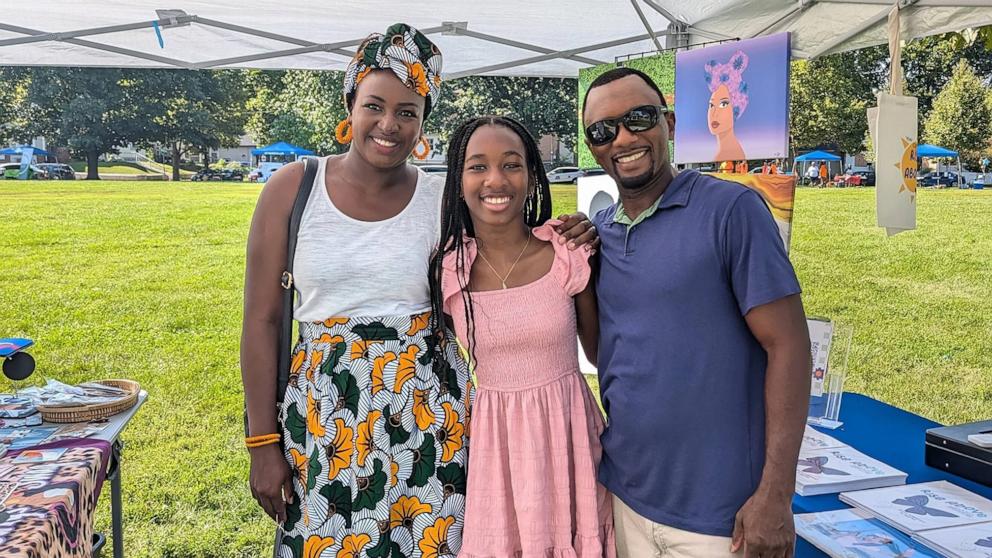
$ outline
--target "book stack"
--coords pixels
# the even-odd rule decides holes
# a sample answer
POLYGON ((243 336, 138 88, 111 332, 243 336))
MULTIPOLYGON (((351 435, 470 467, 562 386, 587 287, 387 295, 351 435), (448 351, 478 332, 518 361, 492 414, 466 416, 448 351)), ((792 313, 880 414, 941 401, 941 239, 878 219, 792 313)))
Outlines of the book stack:
POLYGON ((30 400, 7 394, 0 394, 0 428, 21 428, 42 425, 42 416, 30 400))
POLYGON ((905 484, 907 474, 870 457, 838 441, 807 426, 797 466, 795 492, 802 496, 811 496, 857 490, 861 490, 905 484))

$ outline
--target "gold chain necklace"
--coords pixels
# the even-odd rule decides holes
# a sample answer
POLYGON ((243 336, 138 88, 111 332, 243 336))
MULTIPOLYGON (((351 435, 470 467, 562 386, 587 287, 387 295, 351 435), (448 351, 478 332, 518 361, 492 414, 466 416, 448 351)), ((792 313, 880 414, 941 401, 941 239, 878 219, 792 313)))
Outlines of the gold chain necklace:
POLYGON ((532 235, 528 230, 528 236, 524 246, 520 253, 510 267, 505 276, 501 276, 485 256, 482 251, 480 246, 478 253, 482 259, 500 281, 503 290, 507 289, 506 281, 525 252, 529 244, 532 235))

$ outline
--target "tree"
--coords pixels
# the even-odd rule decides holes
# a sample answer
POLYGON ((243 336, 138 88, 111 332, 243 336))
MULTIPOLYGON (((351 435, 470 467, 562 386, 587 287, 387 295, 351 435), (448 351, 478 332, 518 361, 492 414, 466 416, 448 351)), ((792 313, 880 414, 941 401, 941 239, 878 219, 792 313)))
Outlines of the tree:
POLYGON ((174 180, 180 180, 180 162, 184 154, 196 152, 207 153, 209 149, 232 144, 243 133, 247 116, 245 105, 248 95, 243 85, 245 80, 239 71, 224 71, 155 70, 154 81, 148 80, 149 89, 147 94, 156 100, 155 105, 157 109, 151 119, 151 126, 145 131, 142 144, 164 143, 170 147, 174 180))
POLYGON ((22 67, 0 67, 0 83, 4 84, 0 89, 0 143, 4 144, 14 141, 21 143, 28 143, 30 138, 24 136, 25 124, 25 116, 27 89, 30 81, 30 70, 22 67))
POLYGON ((98 158, 102 153, 109 152, 119 145, 142 138, 148 121, 150 101, 147 97, 141 70, 100 69, 94 68, 36 68, 32 70, 24 101, 24 126, 21 134, 29 137, 44 135, 54 142, 62 141, 76 152, 84 155, 87 162, 87 179, 98 179, 98 158))
POLYGON ((447 82, 442 90, 442 98, 426 125, 428 131, 446 140, 458 125, 473 117, 486 114, 509 115, 518 119, 537 139, 548 134, 556 136, 568 149, 574 151, 577 138, 575 122, 577 111, 577 81, 573 79, 527 78, 475 76, 447 82))
POLYGON ((903 50, 903 65, 906 82, 906 94, 918 97, 920 130, 930 113, 935 98, 944 88, 960 61, 966 60, 980 80, 987 85, 992 81, 992 56, 983 38, 987 35, 992 38, 992 26, 981 29, 922 38, 908 43, 903 50))
POLYGON ((958 151, 963 161, 972 165, 976 164, 987 147, 992 133, 992 105, 989 100, 989 94, 967 61, 961 59, 955 67, 951 78, 934 100, 932 109, 925 123, 924 137, 927 142, 958 151))
POLYGON ((335 71, 314 71, 292 70, 283 72, 270 72, 248 73, 247 82, 253 86, 254 95, 248 102, 249 112, 247 128, 257 142, 265 144, 281 140, 322 153, 340 153, 346 149, 335 141, 335 129, 338 123, 347 116, 342 97, 344 73, 335 71))
POLYGON ((810 60, 793 61, 790 85, 791 106, 790 121, 793 147, 798 148, 813 148, 826 144, 835 144, 844 152, 853 153, 861 150, 867 130, 866 108, 874 105, 876 93, 882 86, 887 72, 886 53, 880 46, 832 55, 810 60))
MULTIPOLYGON (((425 132, 446 140, 458 125, 472 117, 485 114, 511 115, 517 118, 538 138, 546 134, 553 134, 569 149, 574 150, 576 141, 575 121, 577 89, 576 80, 560 79, 492 77, 466 77, 444 84, 441 97, 425 124, 425 132)), ((272 72, 248 72, 246 81, 255 93, 249 101, 248 129, 261 144, 281 140, 323 153, 343 152, 345 148, 334 140, 335 126, 348 115, 342 101, 343 72, 288 71, 278 75, 272 72)))

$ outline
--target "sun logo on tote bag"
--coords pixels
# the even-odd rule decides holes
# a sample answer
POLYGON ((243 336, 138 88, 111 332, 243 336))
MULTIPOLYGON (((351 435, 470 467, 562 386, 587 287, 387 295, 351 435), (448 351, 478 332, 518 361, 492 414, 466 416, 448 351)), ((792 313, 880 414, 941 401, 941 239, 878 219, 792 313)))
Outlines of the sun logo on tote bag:
POLYGON ((895 165, 902 172, 902 182, 900 186, 899 192, 908 191, 915 197, 917 187, 917 179, 916 177, 918 169, 917 146, 917 142, 913 141, 908 138, 902 138, 904 151, 899 163, 895 165))

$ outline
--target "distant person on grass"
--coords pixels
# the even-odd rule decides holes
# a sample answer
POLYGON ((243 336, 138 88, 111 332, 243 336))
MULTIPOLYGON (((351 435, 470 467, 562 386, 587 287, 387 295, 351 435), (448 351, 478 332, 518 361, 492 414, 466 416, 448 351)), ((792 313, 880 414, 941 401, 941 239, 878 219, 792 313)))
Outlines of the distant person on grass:
POLYGON ((601 238, 597 292, 600 338, 598 356, 601 395, 607 417, 599 479, 613 494, 618 555, 624 557, 791 557, 795 538, 791 506, 796 466, 808 404, 811 367, 809 338, 797 280, 769 208, 754 190, 692 170, 676 172, 669 160, 668 143, 676 120, 651 77, 630 68, 618 68, 601 75, 590 85, 582 112, 585 140, 597 161, 618 184, 620 201, 593 217, 601 238))

